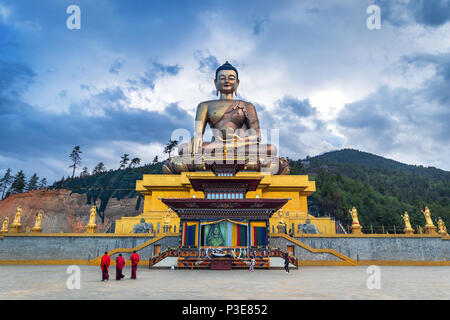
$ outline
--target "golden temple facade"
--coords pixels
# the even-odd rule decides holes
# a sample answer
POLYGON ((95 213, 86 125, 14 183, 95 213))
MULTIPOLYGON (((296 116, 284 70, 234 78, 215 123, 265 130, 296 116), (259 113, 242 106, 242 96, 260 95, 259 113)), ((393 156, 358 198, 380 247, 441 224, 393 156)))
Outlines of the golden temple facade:
MULTIPOLYGON (((336 234, 335 223, 332 219, 315 217, 308 214, 307 197, 316 190, 314 181, 310 181, 307 175, 273 175, 256 172, 239 172, 235 175, 226 179, 262 179, 255 191, 248 191, 246 199, 288 199, 287 204, 269 219, 271 234, 279 231, 279 225, 283 223, 286 227, 286 232, 298 236, 298 225, 308 223, 315 225, 321 234, 336 234)), ((144 221, 153 225, 152 235, 167 232, 163 226, 170 225, 169 231, 179 232, 180 219, 175 213, 169 214, 169 208, 160 200, 166 198, 196 198, 200 199, 206 197, 202 191, 195 191, 190 179, 206 179, 213 180, 217 178, 213 172, 183 172, 179 174, 144 175, 142 180, 136 181, 136 190, 144 196, 144 205, 143 212, 135 217, 123 217, 116 221, 115 234, 128 234, 133 232, 134 226, 144 221)))

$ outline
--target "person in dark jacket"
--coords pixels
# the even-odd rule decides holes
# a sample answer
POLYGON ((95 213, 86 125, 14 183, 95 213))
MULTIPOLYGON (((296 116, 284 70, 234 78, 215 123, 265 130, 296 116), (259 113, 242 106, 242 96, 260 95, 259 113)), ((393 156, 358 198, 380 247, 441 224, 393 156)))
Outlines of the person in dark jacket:
POLYGON ((289 273, 289 262, 290 264, 288 254, 285 254, 284 266, 286 273, 289 273))

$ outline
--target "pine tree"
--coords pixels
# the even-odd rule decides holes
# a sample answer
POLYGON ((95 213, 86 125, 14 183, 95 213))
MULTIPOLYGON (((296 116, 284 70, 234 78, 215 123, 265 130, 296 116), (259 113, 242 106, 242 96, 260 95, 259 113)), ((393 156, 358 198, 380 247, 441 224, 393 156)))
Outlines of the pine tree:
POLYGON ((158 156, 155 156, 152 162, 153 165, 157 164, 159 161, 158 156))
POLYGON ((47 181, 45 177, 43 178, 42 178, 39 184, 39 187, 37 188, 41 189, 45 188, 47 185, 47 181))
POLYGON ((69 168, 73 168, 72 179, 74 178, 75 172, 76 169, 81 162, 81 159, 80 154, 83 152, 80 150, 80 146, 75 146, 72 152, 69 156, 73 163, 69 168))
POLYGON ((101 162, 97 164, 94 169, 92 173, 93 175, 106 171, 106 168, 103 162, 101 162))
POLYGON ((21 193, 24 191, 26 183, 26 180, 24 172, 21 169, 14 178, 14 179, 9 190, 10 193, 13 194, 21 193))
POLYGON ((127 164, 130 159, 129 158, 129 154, 124 154, 121 158, 120 165, 119 169, 123 169, 125 168, 127 164))
POLYGON ((84 167, 82 172, 80 173, 80 177, 84 177, 89 176, 89 172, 87 167, 84 167))
POLYGON ((176 140, 172 140, 170 139, 168 143, 166 145, 164 149, 163 153, 165 153, 169 155, 169 159, 171 157, 171 153, 178 144, 178 141, 176 140))
POLYGON ((13 178, 11 174, 11 170, 12 169, 8 168, 4 176, 0 180, 0 185, 1 199, 4 199, 5 193, 8 188, 11 184, 13 180, 13 178))
POLYGON ((36 173, 35 172, 28 182, 25 188, 26 191, 37 190, 38 188, 39 177, 38 177, 36 173))
POLYGON ((138 157, 134 158, 133 158, 130 163, 129 168, 135 168, 137 164, 138 165, 139 165, 141 160, 139 159, 141 158, 136 158, 138 157))

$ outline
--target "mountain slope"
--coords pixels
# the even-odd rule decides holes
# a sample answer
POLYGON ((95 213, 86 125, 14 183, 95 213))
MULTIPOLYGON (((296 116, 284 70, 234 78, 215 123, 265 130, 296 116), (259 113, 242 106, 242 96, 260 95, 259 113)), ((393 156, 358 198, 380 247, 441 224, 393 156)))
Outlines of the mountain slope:
POLYGON ((301 161, 292 161, 293 173, 300 173, 309 174, 316 182, 317 191, 311 198, 311 210, 321 214, 334 216, 345 224, 351 224, 350 216, 347 211, 353 205, 357 207, 361 217, 360 222, 364 225, 368 226, 372 225, 379 229, 388 226, 393 229, 393 225, 403 228, 403 221, 400 215, 406 210, 410 214, 412 225, 423 225, 425 221, 421 209, 428 205, 435 221, 440 215, 446 223, 450 223, 450 172, 431 167, 427 168, 409 165, 368 153, 350 149, 345 149, 327 153, 301 161))

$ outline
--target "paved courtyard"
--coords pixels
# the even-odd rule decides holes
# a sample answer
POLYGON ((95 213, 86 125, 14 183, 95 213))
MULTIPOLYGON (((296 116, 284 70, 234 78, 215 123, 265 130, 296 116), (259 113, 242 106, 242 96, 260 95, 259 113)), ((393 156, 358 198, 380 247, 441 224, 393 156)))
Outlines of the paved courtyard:
POLYGON ((209 270, 152 270, 142 267, 138 270, 138 280, 129 280, 130 268, 125 268, 126 279, 119 281, 115 280, 115 266, 110 269, 110 282, 102 282, 100 268, 92 266, 81 266, 81 289, 68 290, 66 283, 69 276, 66 272, 68 266, 0 266, 0 272, 3 276, 0 280, 0 299, 178 299, 298 299, 450 299, 450 267, 380 267, 381 289, 367 289, 367 280, 370 276, 367 272, 367 267, 303 267, 288 274, 281 270, 258 270, 253 273, 246 270, 219 271, 209 270))

